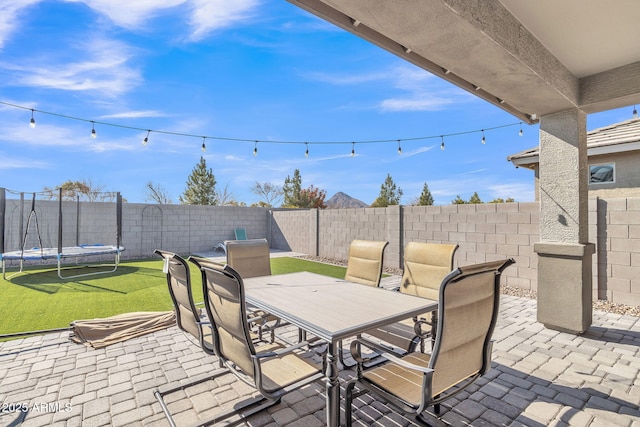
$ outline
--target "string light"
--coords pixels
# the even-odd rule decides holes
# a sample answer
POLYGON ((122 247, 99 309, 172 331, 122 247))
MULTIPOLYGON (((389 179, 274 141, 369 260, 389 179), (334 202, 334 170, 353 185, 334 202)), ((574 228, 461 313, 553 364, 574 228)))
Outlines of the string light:
POLYGON ((484 134, 484 130, 481 130, 482 134, 482 136, 481 143, 484 144, 486 143, 486 139, 484 134))
POLYGON ((258 151, 257 146, 258 141, 255 141, 255 143, 253 153, 254 156, 257 156, 258 151))
POLYGON ((351 158, 352 157, 356 156, 355 155, 355 142, 352 142, 351 158))
POLYGON ((149 137, 151 130, 147 130, 147 133, 145 137, 142 142, 142 145, 145 146, 148 144, 149 137))
POLYGON ((632 114, 633 118, 637 118, 638 117, 638 113, 636 109, 636 107, 634 104, 634 108, 632 114))
POLYGON ((305 142, 306 149, 305 154, 305 158, 308 158, 309 156, 308 144, 309 143, 305 142))
POLYGON ((201 150, 203 153, 206 152, 206 146, 205 142, 206 138, 207 137, 203 136, 203 140, 201 148, 201 150))
MULTIPOLYGON (((444 149, 444 137, 462 136, 463 135, 481 132, 483 142, 486 142, 485 136, 484 132, 513 126, 519 126, 519 136, 523 135, 522 122, 508 124, 476 130, 471 130, 439 135, 431 135, 408 138, 382 139, 376 140, 346 141, 316 141, 312 142, 304 141, 266 140, 221 137, 219 136, 206 136, 168 131, 150 129, 92 120, 39 110, 2 101, 0 101, 0 105, 4 105, 12 107, 31 111, 31 115, 30 126, 34 128, 36 124, 34 114, 36 111, 40 113, 73 120, 87 122, 92 124, 92 137, 97 137, 95 130, 95 124, 147 132, 142 144, 147 146, 151 131, 152 132, 168 135, 187 137, 195 137, 203 139, 203 152, 206 147, 206 138, 224 141, 247 142, 254 142, 254 155, 257 155, 257 143, 262 142, 276 144, 305 144, 305 156, 308 156, 308 144, 345 144, 352 143, 352 151, 351 155, 355 157, 355 143, 387 143, 396 142, 398 145, 398 153, 402 154, 401 142, 426 140, 441 137, 441 149, 444 149)), ((634 105, 634 118, 637 117, 637 111, 634 105)), ((536 119, 535 115, 531 115, 533 121, 536 119)))
POLYGON ((95 124, 92 120, 92 124, 91 137, 95 139, 97 136, 97 134, 95 128, 95 124))

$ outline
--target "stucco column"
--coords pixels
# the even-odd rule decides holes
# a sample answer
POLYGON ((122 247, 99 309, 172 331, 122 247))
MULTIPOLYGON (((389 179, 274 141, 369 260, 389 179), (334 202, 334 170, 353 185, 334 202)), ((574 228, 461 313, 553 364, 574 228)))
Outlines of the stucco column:
POLYGON ((534 249, 538 256, 538 284, 537 319, 548 328, 580 333, 588 329, 592 321, 592 289, 591 258, 596 247, 588 242, 588 169, 586 139, 586 116, 584 112, 575 109, 541 117, 540 125, 540 232, 541 242, 535 244, 534 249))

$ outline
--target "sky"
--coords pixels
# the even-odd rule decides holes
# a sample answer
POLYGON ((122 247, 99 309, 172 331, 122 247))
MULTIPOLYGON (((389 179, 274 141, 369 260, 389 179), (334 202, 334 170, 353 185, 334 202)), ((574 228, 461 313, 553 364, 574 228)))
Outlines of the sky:
MULTIPOLYGON (((538 145, 539 126, 522 124, 514 116, 283 0, 68 0, 64 1, 0 0, 0 187, 32 193, 71 180, 87 180, 107 191, 119 191, 129 203, 148 202, 147 182, 163 189, 175 204, 185 190, 188 177, 203 155, 214 174, 220 191, 227 190, 235 200, 250 205, 262 199, 250 190, 256 182, 280 185, 299 168, 303 187, 313 186, 325 190, 328 198, 340 191, 370 204, 375 200, 388 173, 403 192, 402 205, 414 203, 426 182, 437 205, 449 204, 459 195, 466 200, 476 191, 483 201, 509 197, 521 202, 534 201, 533 171, 513 167, 507 156, 538 145), (36 127, 29 127, 32 109, 36 127), (481 143, 483 128, 486 144, 481 143)), ((587 116, 587 130, 630 119, 633 106, 587 116)))

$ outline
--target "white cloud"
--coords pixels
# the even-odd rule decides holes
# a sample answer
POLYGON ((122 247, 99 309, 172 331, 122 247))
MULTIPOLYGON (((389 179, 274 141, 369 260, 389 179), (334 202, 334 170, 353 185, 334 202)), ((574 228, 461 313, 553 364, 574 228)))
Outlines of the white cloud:
POLYGON ((167 114, 159 111, 153 110, 139 110, 137 111, 127 111, 105 115, 100 116, 101 119, 109 119, 118 118, 116 119, 125 118, 135 118, 158 117, 167 117, 167 114))
POLYGON ((166 10, 180 5, 187 2, 184 0, 65 0, 68 2, 78 2, 83 3, 102 14, 110 18, 113 23, 119 26, 129 29, 134 29, 143 25, 157 15, 166 10))
POLYGON ((190 4, 192 7, 190 22, 192 29, 191 39, 196 41, 204 38, 212 32, 218 29, 228 27, 252 18, 254 10, 259 4, 257 0, 191 0, 190 4))
POLYGON ((0 0, 0 49, 3 47, 5 40, 9 38, 19 26, 20 22, 19 17, 22 12, 30 6, 41 1, 42 0, 22 0, 18 1, 12 0, 0 0))
POLYGON ((0 153, 0 170, 19 169, 48 169, 51 165, 45 162, 31 159, 26 159, 14 158, 10 157, 4 153, 0 153))
POLYGON ((408 152, 404 152, 403 155, 404 158, 411 157, 431 150, 435 147, 433 146, 423 146, 408 152))
POLYGON ((324 72, 311 73, 307 75, 310 79, 334 85, 353 85, 380 82, 398 90, 398 95, 391 98, 384 99, 377 104, 375 108, 385 111, 395 112, 400 111, 436 111, 444 109, 448 106, 471 101, 475 99, 464 91, 454 87, 426 71, 418 68, 402 65, 383 71, 358 74, 332 74, 324 72))
POLYGON ((3 63, 0 67, 4 68, 13 72, 14 78, 9 82, 15 86, 31 86, 73 91, 93 91, 109 97, 114 97, 126 92, 140 83, 142 79, 139 71, 127 63, 134 55, 126 44, 114 40, 102 39, 96 39, 76 46, 69 46, 67 52, 75 52, 75 56, 88 59, 77 62, 66 62, 62 59, 51 57, 51 53, 47 53, 45 57, 39 57, 35 52, 32 60, 25 64, 19 65, 3 63))

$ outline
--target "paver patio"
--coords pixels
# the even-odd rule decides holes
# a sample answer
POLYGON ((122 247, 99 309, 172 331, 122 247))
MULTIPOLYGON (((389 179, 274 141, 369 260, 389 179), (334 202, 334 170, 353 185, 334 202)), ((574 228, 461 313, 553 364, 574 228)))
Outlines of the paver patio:
MULTIPOLYGON (((442 422, 434 420, 434 425, 548 426, 640 426, 640 318, 594 311, 592 327, 581 336, 553 331, 536 322, 536 300, 502 295, 499 321, 495 331, 492 370, 469 390, 442 406, 442 422)), ((168 426, 167 422, 153 394, 158 386, 190 378, 217 369, 217 359, 206 355, 175 327, 97 350, 70 342, 67 333, 57 333, 0 343, 0 400, 3 405, 0 426, 168 426), (8 412, 12 405, 26 408, 26 412, 8 412)), ((252 389, 228 374, 218 379, 166 397, 179 425, 186 425, 242 400, 252 393, 252 389)), ((242 422, 249 426, 320 426, 324 424, 324 383, 317 383, 285 396, 279 404, 242 422)), ((415 424, 365 394, 356 403, 356 425, 404 426, 415 424)), ((383 285, 397 284, 398 276, 385 278, 383 285)), ((340 375, 344 381, 353 376, 353 371, 343 370, 340 375)))

